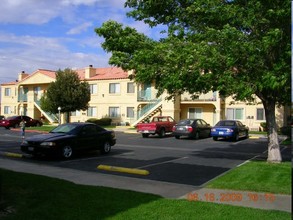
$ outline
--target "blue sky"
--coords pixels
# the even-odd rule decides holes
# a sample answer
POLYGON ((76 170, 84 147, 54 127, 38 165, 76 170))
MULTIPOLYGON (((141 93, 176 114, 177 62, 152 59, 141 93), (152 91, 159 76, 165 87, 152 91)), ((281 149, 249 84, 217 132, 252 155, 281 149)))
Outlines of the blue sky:
POLYGON ((0 29, 0 84, 15 81, 20 72, 32 73, 38 69, 44 69, 55 70, 67 68, 82 68, 92 64, 95 67, 105 67, 109 66, 108 62, 110 55, 101 48, 101 44, 104 40, 96 35, 94 29, 101 26, 103 22, 111 19, 123 24, 134 28, 152 38, 159 39, 159 29, 151 29, 146 25, 131 18, 127 18, 126 13, 128 9, 124 8, 124 0, 20 0, 1 0, 0 29))

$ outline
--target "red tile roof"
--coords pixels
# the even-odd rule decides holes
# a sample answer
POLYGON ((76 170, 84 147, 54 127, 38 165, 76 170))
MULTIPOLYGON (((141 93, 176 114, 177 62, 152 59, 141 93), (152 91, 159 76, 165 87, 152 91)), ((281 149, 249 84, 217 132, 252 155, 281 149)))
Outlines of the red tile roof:
MULTIPOLYGON (((121 69, 122 68, 114 67, 110 67, 106 68, 94 68, 95 70, 95 75, 88 79, 86 80, 101 80, 118 79, 124 79, 128 78, 128 73, 121 69)), ((84 80, 85 78, 85 69, 78 69, 80 70, 76 70, 81 80, 84 80)))
MULTIPOLYGON (((99 68, 95 68, 91 67, 95 70, 95 75, 87 79, 85 79, 85 68, 75 70, 78 74, 81 80, 101 80, 120 79, 127 79, 129 74, 120 68, 116 67, 99 68)), ((27 76, 22 80, 20 82, 27 79, 38 73, 40 73, 50 77, 53 79, 56 79, 56 71, 49 70, 43 69, 38 69, 38 70, 27 76)), ((20 83, 16 81, 17 82, 4 83, 1 85, 14 85, 18 83, 20 83)))

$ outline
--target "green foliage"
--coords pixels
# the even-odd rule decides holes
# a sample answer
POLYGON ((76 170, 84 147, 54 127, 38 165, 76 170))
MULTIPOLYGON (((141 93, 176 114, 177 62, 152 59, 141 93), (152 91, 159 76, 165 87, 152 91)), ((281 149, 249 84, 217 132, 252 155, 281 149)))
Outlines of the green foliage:
MULTIPOLYGON (((167 35, 158 41, 154 41, 132 29, 128 27, 123 28, 122 24, 112 21, 104 23, 101 28, 96 28, 96 33, 106 39, 102 46, 107 51, 112 53, 110 63, 121 67, 125 70, 134 69, 134 79, 140 83, 154 82, 160 94, 167 91, 171 99, 184 92, 188 92, 193 95, 209 91, 218 91, 222 97, 232 96, 235 100, 254 101, 256 95, 262 102, 265 109, 268 127, 270 132, 276 131, 275 114, 275 105, 288 105, 291 101, 291 8, 290 1, 278 0, 273 1, 257 0, 246 1, 242 0, 221 1, 217 0, 198 0, 194 1, 184 0, 179 1, 169 0, 154 1, 126 0, 125 6, 131 9, 127 14, 136 20, 143 21, 151 26, 164 25, 167 35)), ((268 141, 277 148, 278 142, 276 138, 268 141)))
POLYGON ((86 110, 88 107, 88 103, 90 100, 90 90, 88 82, 81 82, 77 73, 72 70, 67 68, 63 71, 59 69, 56 74, 56 81, 51 83, 48 88, 46 93, 41 99, 41 107, 46 111, 53 113, 58 113, 58 107, 61 107, 61 112, 69 112, 77 110, 86 110))
POLYGON ((169 34, 166 38, 156 42, 128 27, 123 28, 122 24, 112 21, 105 22, 102 27, 96 29, 97 34, 105 38, 104 49, 113 53, 110 62, 127 70, 134 69, 136 74, 135 79, 139 82, 150 82, 154 80, 160 92, 166 90, 172 95, 187 91, 192 94, 215 89, 225 96, 231 95, 240 100, 252 100, 254 93, 262 100, 267 100, 281 104, 290 103, 290 78, 291 52, 290 41, 291 37, 290 28, 290 2, 281 0, 267 2, 262 0, 244 1, 208 1, 204 0, 190 1, 172 1, 168 0, 156 1, 143 1, 129 0, 124 4, 132 10, 127 14, 137 20, 141 20, 153 26, 161 24, 166 26, 169 34))
POLYGON ((101 126, 107 126, 111 125, 112 119, 110 118, 103 118, 99 119, 95 118, 91 118, 86 121, 88 122, 94 123, 101 126))

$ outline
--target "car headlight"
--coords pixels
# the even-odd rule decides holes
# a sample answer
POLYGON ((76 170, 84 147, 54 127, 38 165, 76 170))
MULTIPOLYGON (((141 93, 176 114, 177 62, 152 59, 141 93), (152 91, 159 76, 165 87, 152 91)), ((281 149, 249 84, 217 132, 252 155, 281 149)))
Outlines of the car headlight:
POLYGON ((23 140, 21 144, 22 145, 28 145, 28 142, 25 140, 23 140))
POLYGON ((54 142, 44 142, 40 144, 40 145, 44 147, 49 147, 54 146, 57 144, 54 142))

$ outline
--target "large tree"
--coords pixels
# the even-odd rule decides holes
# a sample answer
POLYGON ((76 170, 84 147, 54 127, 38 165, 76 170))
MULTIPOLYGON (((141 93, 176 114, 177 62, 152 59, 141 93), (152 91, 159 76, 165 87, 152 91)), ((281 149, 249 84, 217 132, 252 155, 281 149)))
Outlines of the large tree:
POLYGON ((41 106, 44 110, 54 114, 58 112, 58 107, 61 107, 61 112, 66 114, 66 121, 69 122, 69 112, 79 110, 84 110, 88 109, 88 104, 90 100, 90 88, 88 82, 82 82, 76 72, 68 68, 62 70, 59 69, 56 73, 56 81, 52 82, 48 87, 46 94, 42 97, 41 102, 41 106))
POLYGON ((162 0, 158 1, 150 0, 127 0, 125 6, 133 9, 127 14, 137 20, 141 20, 153 27, 160 24, 166 26, 166 36, 157 41, 151 39, 129 27, 124 28, 122 24, 112 21, 105 22, 101 27, 95 30, 97 34, 104 37, 105 41, 102 45, 105 50, 112 53, 109 63, 122 67, 126 70, 134 70, 134 79, 139 82, 149 82, 155 80, 157 88, 160 93, 167 91, 173 97, 186 91, 195 95, 212 90, 219 91, 222 96, 233 96, 235 100, 252 101, 257 97, 262 101, 265 111, 268 133, 268 162, 282 162, 278 140, 275 113, 275 106, 290 104, 291 83, 290 79, 291 53, 290 0, 162 0))

